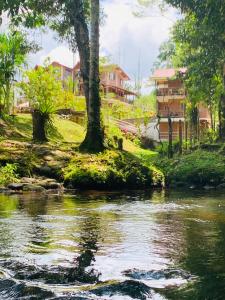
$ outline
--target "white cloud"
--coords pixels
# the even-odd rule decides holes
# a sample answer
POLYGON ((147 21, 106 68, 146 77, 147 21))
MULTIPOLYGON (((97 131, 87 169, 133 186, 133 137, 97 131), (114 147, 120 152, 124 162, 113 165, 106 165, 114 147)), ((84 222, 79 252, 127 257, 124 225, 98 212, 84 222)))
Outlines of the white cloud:
POLYGON ((78 57, 77 53, 75 54, 74 54, 65 46, 58 46, 49 52, 44 54, 40 56, 40 63, 43 64, 45 60, 49 58, 51 62, 56 61, 60 63, 69 67, 71 67, 78 62, 78 57))
MULTIPOLYGON (((138 77, 145 79, 150 76, 151 69, 157 55, 160 44, 168 38, 170 27, 177 18, 175 9, 169 9, 164 16, 160 15, 159 11, 155 10, 151 10, 151 17, 140 18, 133 16, 136 0, 102 0, 102 3, 106 16, 104 24, 101 28, 100 41, 101 50, 100 51, 101 55, 111 55, 113 62, 121 65, 133 80, 138 77)), ((43 50, 34 56, 31 57, 32 64, 39 63, 43 63, 44 59, 48 57, 52 60, 58 61, 63 64, 70 66, 73 66, 73 55, 65 44, 60 45, 53 37, 55 35, 50 31, 42 37, 42 43, 43 50)), ((77 55, 75 60, 77 62, 77 55)))
POLYGON ((142 78, 148 76, 153 63, 157 55, 160 44, 168 38, 170 27, 176 19, 175 10, 169 9, 163 17, 155 8, 150 16, 142 18, 135 17, 133 13, 135 10, 135 0, 124 1, 116 0, 104 2, 104 10, 107 16, 105 25, 101 30, 101 47, 105 53, 110 53, 114 61, 120 64, 128 71, 130 76, 134 78, 138 76, 138 68, 140 71, 140 77, 142 78))

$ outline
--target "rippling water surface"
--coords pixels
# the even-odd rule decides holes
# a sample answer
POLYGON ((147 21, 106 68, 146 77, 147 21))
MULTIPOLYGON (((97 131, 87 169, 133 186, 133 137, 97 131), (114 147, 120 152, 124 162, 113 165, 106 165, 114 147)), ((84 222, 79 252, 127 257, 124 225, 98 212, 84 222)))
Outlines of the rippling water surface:
POLYGON ((192 192, 194 191, 152 192, 116 193, 100 193, 92 192, 61 196, 54 195, 48 196, 0 196, 0 299, 124 299, 225 299, 225 192, 192 192))

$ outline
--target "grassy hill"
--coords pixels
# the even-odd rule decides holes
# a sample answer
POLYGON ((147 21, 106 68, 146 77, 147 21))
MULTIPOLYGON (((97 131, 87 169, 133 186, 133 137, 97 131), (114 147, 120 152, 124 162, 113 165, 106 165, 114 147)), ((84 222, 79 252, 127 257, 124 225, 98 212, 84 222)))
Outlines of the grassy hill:
MULTIPOLYGON (((15 117, 0 123, 0 173, 8 175, 2 179, 0 174, 0 185, 13 181, 16 174, 18 178, 25 177, 40 177, 54 178, 60 181, 64 181, 67 186, 78 188, 99 188, 103 189, 118 188, 140 188, 163 184, 164 179, 162 174, 148 162, 158 154, 156 152, 142 149, 136 143, 124 138, 124 151, 119 151, 115 149, 109 149, 100 154, 95 154, 81 153, 78 147, 83 140, 85 135, 85 128, 74 122, 55 115, 52 120, 54 125, 49 130, 48 134, 49 142, 44 144, 34 144, 32 141, 32 119, 30 114, 20 114, 15 117)), ((106 124, 107 138, 110 140, 115 134, 122 135, 118 128, 110 122, 106 124)))

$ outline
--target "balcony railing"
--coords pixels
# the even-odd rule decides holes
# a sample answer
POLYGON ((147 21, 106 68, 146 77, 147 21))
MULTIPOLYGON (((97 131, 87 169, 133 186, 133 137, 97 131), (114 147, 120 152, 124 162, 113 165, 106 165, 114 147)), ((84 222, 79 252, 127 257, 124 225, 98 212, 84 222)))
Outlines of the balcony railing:
POLYGON ((158 97, 159 96, 185 96, 185 90, 183 89, 158 89, 156 93, 158 97))
POLYGON ((175 112, 171 111, 163 110, 159 110, 158 113, 159 116, 162 117, 170 117, 168 116, 175 117, 180 117, 180 118, 184 117, 184 111, 173 111, 175 112))
MULTIPOLYGON (((168 131, 160 131, 160 139, 163 140, 167 140, 169 139, 169 135, 168 131)), ((179 138, 179 132, 177 131, 173 131, 172 134, 172 139, 175 140, 179 138)), ((182 135, 184 139, 185 135, 183 131, 182 134, 182 135)))

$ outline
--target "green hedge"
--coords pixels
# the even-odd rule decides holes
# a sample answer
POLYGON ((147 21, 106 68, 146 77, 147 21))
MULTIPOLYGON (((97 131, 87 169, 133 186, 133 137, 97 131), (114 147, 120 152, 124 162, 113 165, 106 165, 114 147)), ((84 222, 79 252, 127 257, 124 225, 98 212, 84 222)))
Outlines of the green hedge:
POLYGON ((165 174, 166 180, 166 185, 170 185, 191 186, 189 185, 204 186, 208 185, 212 186, 216 186, 220 184, 225 183, 225 157, 218 152, 214 152, 199 150, 170 160, 165 158, 155 163, 161 171, 165 174))

